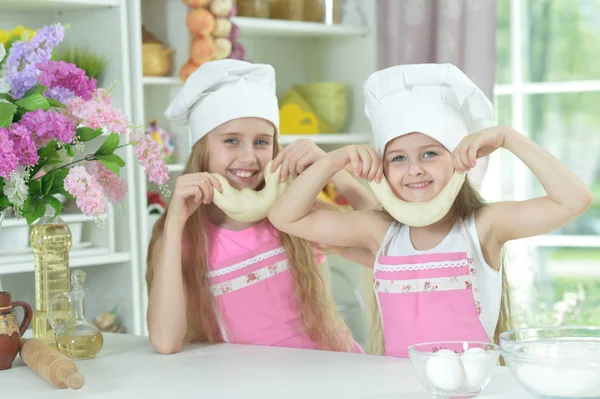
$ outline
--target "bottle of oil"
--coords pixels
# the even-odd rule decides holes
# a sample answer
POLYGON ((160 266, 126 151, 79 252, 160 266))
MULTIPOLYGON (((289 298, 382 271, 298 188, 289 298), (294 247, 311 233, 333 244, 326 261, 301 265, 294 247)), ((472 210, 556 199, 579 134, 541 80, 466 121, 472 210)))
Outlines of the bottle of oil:
POLYGON ((56 344, 58 351, 67 356, 76 359, 87 359, 92 358, 99 352, 103 345, 103 337, 99 329, 93 324, 88 321, 85 316, 85 301, 86 289, 84 288, 85 278, 85 273, 80 270, 74 270, 71 275, 71 291, 60 294, 56 296, 51 300, 49 308, 49 321, 54 329, 56 334, 56 344), (57 303, 62 302, 59 300, 67 298, 71 310, 70 315, 67 319, 57 319, 55 311, 57 303))
MULTIPOLYGON (((35 273, 35 291, 36 303, 33 321, 33 336, 51 346, 55 348, 55 334, 48 320, 47 314, 50 300, 56 295, 68 291, 69 257, 69 251, 71 247, 71 232, 69 226, 58 216, 53 218, 54 212, 49 206, 44 216, 31 228, 30 241, 34 253, 35 273)), ((55 314, 56 318, 65 318, 69 316, 68 302, 57 305, 55 314)))

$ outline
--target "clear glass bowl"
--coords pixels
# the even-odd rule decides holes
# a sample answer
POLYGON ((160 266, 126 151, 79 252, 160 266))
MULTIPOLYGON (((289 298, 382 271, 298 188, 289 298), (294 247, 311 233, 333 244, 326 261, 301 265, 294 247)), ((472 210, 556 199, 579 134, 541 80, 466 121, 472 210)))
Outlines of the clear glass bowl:
POLYGON ((544 328, 532 328, 513 330, 505 332, 500 335, 501 352, 509 369, 524 388, 533 395, 543 398, 561 399, 565 398, 600 398, 600 327, 548 327, 544 328))
POLYGON ((442 341, 413 345, 408 348, 409 357, 423 386, 435 398, 451 398, 455 397, 470 398, 477 396, 488 385, 499 358, 499 346, 490 343, 466 341, 442 341))

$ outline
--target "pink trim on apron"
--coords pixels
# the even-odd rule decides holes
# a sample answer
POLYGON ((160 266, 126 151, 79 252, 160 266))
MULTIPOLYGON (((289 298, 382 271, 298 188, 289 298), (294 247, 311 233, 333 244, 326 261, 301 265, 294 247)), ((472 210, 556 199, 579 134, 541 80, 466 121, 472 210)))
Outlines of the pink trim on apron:
POLYGON ((473 262, 471 243, 463 221, 459 219, 460 232, 466 244, 466 252, 439 253, 405 256, 382 256, 390 241, 398 231, 388 235, 378 254, 374 269, 374 286, 381 316, 386 356, 408 357, 408 346, 419 343, 435 341, 460 340, 491 341, 483 326, 480 297, 473 262))

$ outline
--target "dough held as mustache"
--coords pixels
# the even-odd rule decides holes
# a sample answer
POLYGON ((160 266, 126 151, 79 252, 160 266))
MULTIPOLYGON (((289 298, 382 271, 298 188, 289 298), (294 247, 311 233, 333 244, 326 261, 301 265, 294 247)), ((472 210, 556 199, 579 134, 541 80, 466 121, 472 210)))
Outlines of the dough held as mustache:
POLYGON ((421 227, 430 225, 442 219, 450 210, 465 180, 466 173, 458 173, 456 171, 450 180, 439 194, 434 198, 426 202, 407 202, 398 198, 392 190, 384 176, 379 184, 374 181, 368 183, 381 204, 392 217, 399 222, 414 227, 421 227))
POLYGON ((247 188, 239 190, 232 187, 224 176, 217 174, 213 174, 221 184, 223 191, 222 193, 213 187, 213 203, 219 207, 226 215, 237 221, 249 223, 259 221, 267 217, 269 210, 288 185, 291 180, 289 178, 284 182, 280 182, 281 165, 277 168, 275 172, 271 172, 272 160, 264 167, 264 176, 265 184, 263 189, 258 191, 247 188))

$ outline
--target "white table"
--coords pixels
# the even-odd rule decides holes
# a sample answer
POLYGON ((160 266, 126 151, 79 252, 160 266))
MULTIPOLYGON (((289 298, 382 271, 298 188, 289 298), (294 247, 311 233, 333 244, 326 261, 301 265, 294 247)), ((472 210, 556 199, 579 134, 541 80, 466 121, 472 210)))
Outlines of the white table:
MULTIPOLYGON (((293 399, 299 398, 318 399, 322 398, 341 399, 351 398, 372 399, 423 399, 430 398, 420 383, 408 359, 319 351, 225 344, 208 346, 200 345, 186 345, 180 353, 172 355, 160 355, 155 352, 146 337, 105 333, 105 345, 95 359, 76 362, 86 381, 84 387, 77 391, 56 389, 23 364, 17 356, 12 369, 0 371, 0 396, 7 399, 96 398, 183 398, 206 399, 220 398, 293 399)), ((479 397, 483 398, 510 399, 532 399, 530 395, 520 388, 506 368, 498 367, 490 384, 479 397)))

